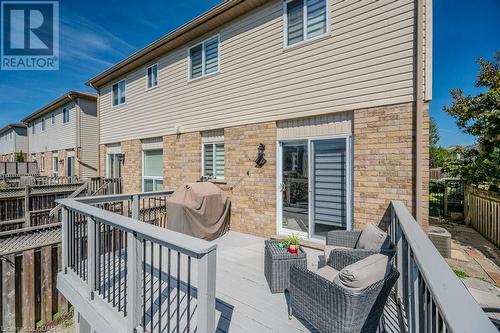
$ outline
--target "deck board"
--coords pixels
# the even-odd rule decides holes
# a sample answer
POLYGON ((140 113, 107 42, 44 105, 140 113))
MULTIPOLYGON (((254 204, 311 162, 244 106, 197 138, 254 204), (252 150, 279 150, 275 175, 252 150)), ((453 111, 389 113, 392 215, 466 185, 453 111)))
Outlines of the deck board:
MULTIPOLYGON (((257 237, 231 231, 215 241, 217 245, 216 290, 216 321, 218 333, 279 332, 316 332, 313 328, 295 318, 289 319, 287 298, 285 294, 271 294, 264 275, 264 238, 257 237)), ((149 244, 146 248, 146 303, 145 332, 168 332, 166 323, 170 320, 170 331, 175 331, 177 323, 176 303, 179 296, 180 305, 179 324, 180 332, 188 332, 187 325, 187 256, 181 256, 181 275, 180 292, 177 291, 177 253, 172 251, 170 290, 168 286, 166 251, 163 247, 161 280, 158 260, 159 246, 153 246, 153 260, 151 260, 151 248, 149 244), (151 307, 151 279, 153 279, 153 303, 151 307), (167 314, 168 302, 169 297, 171 306, 170 319, 167 314), (151 262, 154 268, 151 276, 151 262), (151 311, 153 319, 151 323, 151 311)), ((191 260, 190 312, 191 316, 189 332, 196 332, 196 297, 197 265, 196 260, 191 260)), ((393 333, 400 332, 396 302, 391 299, 385 309, 385 327, 387 332, 393 333)), ((308 269, 314 270, 322 257, 322 252, 307 248, 308 269)), ((124 254, 117 251, 118 256, 114 263, 118 266, 124 267, 124 254)), ((125 271, 121 273, 122 279, 114 282, 116 286, 121 285, 123 291, 125 271)))

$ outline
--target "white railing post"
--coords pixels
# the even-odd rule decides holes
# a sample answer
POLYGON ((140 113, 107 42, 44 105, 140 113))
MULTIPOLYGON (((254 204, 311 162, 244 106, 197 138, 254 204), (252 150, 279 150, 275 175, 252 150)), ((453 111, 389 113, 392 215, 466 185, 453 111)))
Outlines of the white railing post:
POLYGON ((139 199, 139 195, 136 194, 132 196, 132 219, 140 220, 139 219, 140 203, 139 199))
POLYGON ((198 322, 197 331, 202 332, 215 332, 215 316, 216 272, 216 249, 213 249, 198 260, 198 275, 197 298, 198 303, 197 307, 198 317, 198 322))
POLYGON ((94 299, 94 292, 96 289, 96 278, 95 280, 96 272, 96 227, 96 222, 91 217, 87 217, 87 253, 88 275, 87 279, 88 283, 89 298, 92 300, 94 299))
POLYGON ((141 263, 143 256, 143 250, 141 242, 139 238, 131 232, 127 232, 127 271, 129 283, 127 287, 128 308, 127 315, 127 331, 130 333, 135 333, 140 325, 142 316, 141 307, 142 296, 141 292, 142 284, 141 263))
POLYGON ((68 252, 69 244, 68 233, 69 225, 68 212, 67 208, 63 206, 62 209, 62 221, 61 225, 62 241, 61 253, 62 265, 62 272, 66 274, 67 273, 68 261, 68 252))

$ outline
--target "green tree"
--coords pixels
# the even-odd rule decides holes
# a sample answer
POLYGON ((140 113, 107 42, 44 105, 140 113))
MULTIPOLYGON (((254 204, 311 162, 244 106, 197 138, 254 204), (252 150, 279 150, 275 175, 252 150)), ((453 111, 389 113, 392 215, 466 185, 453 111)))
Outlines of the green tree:
POLYGON ((434 118, 432 117, 430 117, 429 137, 430 148, 431 147, 437 147, 438 143, 440 138, 439 131, 437 124, 434 118))
POLYGON ((20 152, 16 153, 15 159, 16 157, 16 162, 24 162, 24 156, 22 152, 22 149, 20 152))
POLYGON ((456 165, 447 172, 453 172, 469 183, 489 183, 498 186, 500 185, 500 49, 491 62, 479 57, 478 62, 480 69, 476 82, 476 86, 485 90, 476 96, 464 95, 462 89, 451 89, 452 105, 443 108, 448 113, 455 118, 459 127, 477 138, 478 148, 464 151, 464 157, 459 161, 460 165, 456 165))

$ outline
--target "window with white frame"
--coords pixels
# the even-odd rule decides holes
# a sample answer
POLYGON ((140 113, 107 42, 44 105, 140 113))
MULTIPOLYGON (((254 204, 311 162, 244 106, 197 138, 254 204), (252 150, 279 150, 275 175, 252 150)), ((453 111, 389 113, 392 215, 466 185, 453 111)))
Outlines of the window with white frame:
POLYGON ((291 46, 324 35, 328 33, 328 9, 327 0, 287 0, 284 3, 285 46, 291 46))
POLYGON ((200 43, 194 46, 189 49, 189 75, 190 79, 194 79, 198 78, 218 72, 219 68, 219 36, 215 36, 200 43))
POLYGON ((67 108, 63 108, 63 123, 68 123, 70 120, 69 109, 67 108))
POLYGON ((51 124, 54 125, 55 125, 55 115, 54 111, 51 115, 51 124))
POLYGON ((147 68, 147 88, 149 89, 158 86, 159 82, 158 77, 158 64, 155 64, 147 68))
POLYGON ((106 173, 108 178, 120 178, 121 176, 121 156, 123 155, 116 153, 109 153, 107 156, 107 169, 106 173))
POLYGON ((203 176, 211 178, 220 179, 224 179, 224 143, 219 142, 217 143, 207 143, 203 144, 203 150, 202 154, 203 158, 203 176))
POLYGON ((31 126, 32 134, 33 136, 35 133, 35 128, 36 122, 32 122, 31 126))
POLYGON ((163 149, 155 149, 153 150, 143 150, 143 191, 145 192, 158 191, 163 190, 163 149))
POLYGON ((113 106, 117 106, 125 103, 126 101, 125 88, 126 90, 126 81, 122 80, 117 83, 115 83, 112 87, 112 104, 113 106))
POLYGON ((75 157, 73 156, 68 156, 66 165, 67 167, 67 171, 66 176, 71 177, 73 177, 75 174, 75 157))
POLYGON ((41 121, 42 131, 45 131, 46 129, 46 121, 45 116, 41 118, 41 121))
POLYGON ((58 175, 58 156, 53 156, 52 159, 52 166, 51 164, 52 170, 52 175, 53 177, 57 177, 58 175))
MULTIPOLYGON (((39 170, 40 168, 40 171, 44 172, 45 170, 45 157, 43 153, 41 156, 39 170)), ((36 157, 35 155, 35 159, 36 161, 36 157)))

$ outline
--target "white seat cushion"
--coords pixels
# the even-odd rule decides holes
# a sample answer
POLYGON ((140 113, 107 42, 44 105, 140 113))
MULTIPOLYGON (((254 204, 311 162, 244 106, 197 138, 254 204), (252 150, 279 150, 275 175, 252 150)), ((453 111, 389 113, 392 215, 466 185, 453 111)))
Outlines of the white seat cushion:
POLYGON ((355 247, 356 249, 377 250, 385 249, 390 247, 390 239, 388 235, 382 230, 373 224, 372 223, 368 223, 363 230, 357 242, 355 247))
POLYGON ((366 258, 348 266, 347 266, 340 271, 334 281, 336 284, 356 291, 361 290, 385 278, 390 271, 391 264, 389 256, 381 254, 375 254, 366 258))
POLYGON ((339 273, 339 272, 330 266, 327 265, 319 269, 314 272, 315 273, 332 282, 333 282, 339 273))

